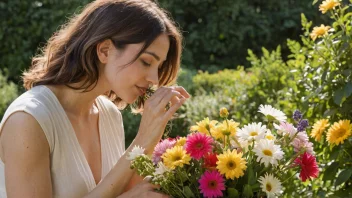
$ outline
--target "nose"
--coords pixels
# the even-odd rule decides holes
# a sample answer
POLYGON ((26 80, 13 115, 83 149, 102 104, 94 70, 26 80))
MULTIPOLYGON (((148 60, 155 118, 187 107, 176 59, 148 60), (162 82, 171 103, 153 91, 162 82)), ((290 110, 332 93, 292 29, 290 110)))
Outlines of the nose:
POLYGON ((159 73, 158 69, 151 69, 148 73, 147 78, 146 76, 146 80, 150 83, 154 85, 158 85, 159 83, 159 76, 158 72, 159 73))

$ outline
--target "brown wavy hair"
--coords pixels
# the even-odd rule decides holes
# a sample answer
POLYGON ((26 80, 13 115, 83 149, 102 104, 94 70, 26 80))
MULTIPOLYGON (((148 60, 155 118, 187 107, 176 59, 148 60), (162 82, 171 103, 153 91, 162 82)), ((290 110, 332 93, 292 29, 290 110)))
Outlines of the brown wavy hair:
MULTIPOLYGON (((64 25, 48 40, 47 45, 43 48, 42 53, 33 58, 31 68, 23 74, 23 78, 24 86, 27 90, 38 85, 65 85, 76 90, 88 91, 96 86, 99 76, 99 71, 98 66, 99 60, 96 51, 97 44, 107 39, 111 39, 117 49, 122 49, 129 44, 144 43, 144 46, 131 63, 135 61, 152 42, 161 34, 165 34, 169 35, 170 45, 166 60, 159 71, 159 86, 166 86, 175 83, 180 64, 182 45, 182 37, 179 30, 167 12, 161 8, 156 2, 149 0, 96 0, 86 6, 80 14, 74 16, 64 25), (79 81, 82 85, 80 87, 71 85, 79 81)), ((121 107, 127 106, 112 90, 105 94, 116 104, 121 107)), ((143 102, 138 107, 142 108, 143 102)))

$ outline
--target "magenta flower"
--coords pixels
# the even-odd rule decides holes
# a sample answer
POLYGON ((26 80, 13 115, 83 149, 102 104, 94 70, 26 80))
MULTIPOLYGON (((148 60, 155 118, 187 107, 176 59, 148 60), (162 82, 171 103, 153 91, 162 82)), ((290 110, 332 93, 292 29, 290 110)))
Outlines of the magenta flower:
POLYGON ((225 190, 225 184, 224 186, 225 181, 224 179, 218 171, 214 170, 215 171, 206 171, 201 177, 198 181, 200 184, 199 188, 201 191, 201 192, 205 198, 209 198, 222 197, 223 195, 222 191, 225 190))
POLYGON ((171 148, 175 145, 176 141, 174 140, 166 139, 159 142, 155 147, 152 156, 152 161, 156 164, 162 160, 161 156, 164 154, 167 149, 171 148))
POLYGON ((212 147, 213 139, 209 136, 206 135, 202 133, 193 133, 195 134, 188 135, 186 142, 185 147, 186 152, 193 158, 198 160, 203 157, 206 153, 211 152, 212 152, 212 147))

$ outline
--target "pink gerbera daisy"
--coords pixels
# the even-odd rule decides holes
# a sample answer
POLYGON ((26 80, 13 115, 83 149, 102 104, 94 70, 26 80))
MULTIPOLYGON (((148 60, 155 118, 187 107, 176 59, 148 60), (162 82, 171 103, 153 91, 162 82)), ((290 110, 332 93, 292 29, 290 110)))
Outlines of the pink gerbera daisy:
POLYGON ((300 177, 303 182, 304 182, 308 179, 313 178, 317 178, 319 173, 318 164, 317 166, 316 158, 312 155, 307 152, 304 153, 297 158, 296 158, 294 162, 295 164, 300 166, 301 168, 300 177))
POLYGON ((171 148, 175 145, 176 141, 174 140, 166 139, 159 142, 155 147, 152 156, 152 161, 156 164, 162 160, 161 156, 164 154, 167 149, 171 148))
POLYGON ((224 184, 225 180, 224 179, 218 171, 214 170, 215 171, 206 171, 201 177, 198 181, 200 184, 199 188, 201 191, 201 192, 205 198, 209 198, 222 197, 223 195, 222 191, 225 190, 225 186, 224 184))
POLYGON ((212 146, 213 140, 211 137, 201 133, 195 133, 188 136, 186 141, 185 150, 189 153, 191 157, 196 159, 198 160, 204 156, 207 153, 212 151, 212 146))

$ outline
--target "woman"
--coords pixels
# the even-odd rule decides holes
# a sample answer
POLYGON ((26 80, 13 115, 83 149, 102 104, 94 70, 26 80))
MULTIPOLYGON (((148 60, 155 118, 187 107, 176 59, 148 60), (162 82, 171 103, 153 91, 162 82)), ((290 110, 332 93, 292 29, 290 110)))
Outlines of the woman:
POLYGON ((140 180, 130 168, 130 162, 125 158, 134 145, 139 145, 145 148, 145 153, 150 154, 161 137, 167 122, 180 106, 189 98, 189 94, 181 87, 163 87, 174 82, 179 68, 181 51, 181 36, 171 19, 167 17, 166 13, 153 2, 149 0, 98 0, 91 3, 78 15, 73 18, 55 34, 50 39, 42 54, 33 59, 31 69, 23 75, 24 86, 28 91, 15 100, 7 110, 0 125, 0 192, 1 197, 33 197, 37 198, 60 197, 68 198, 75 197, 161 197, 166 196, 152 191, 158 187, 143 181, 136 185, 140 180), (140 108, 144 110, 137 136, 125 152, 124 137, 121 114, 112 101, 120 107, 133 103, 137 98, 144 95, 150 85, 161 87, 140 108), (171 102, 171 108, 165 108, 171 102))

